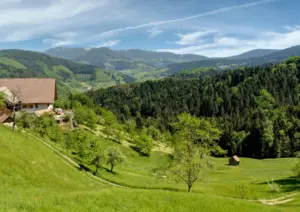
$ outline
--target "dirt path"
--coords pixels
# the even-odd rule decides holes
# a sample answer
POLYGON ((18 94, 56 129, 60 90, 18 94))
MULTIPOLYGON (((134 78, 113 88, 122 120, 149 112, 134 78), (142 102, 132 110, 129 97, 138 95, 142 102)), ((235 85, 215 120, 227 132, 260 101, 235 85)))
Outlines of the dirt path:
POLYGON ((292 201, 296 199, 294 197, 298 195, 300 193, 295 193, 293 194, 287 195, 279 198, 266 200, 267 199, 259 199, 258 201, 264 204, 269 205, 275 205, 284 204, 292 201))

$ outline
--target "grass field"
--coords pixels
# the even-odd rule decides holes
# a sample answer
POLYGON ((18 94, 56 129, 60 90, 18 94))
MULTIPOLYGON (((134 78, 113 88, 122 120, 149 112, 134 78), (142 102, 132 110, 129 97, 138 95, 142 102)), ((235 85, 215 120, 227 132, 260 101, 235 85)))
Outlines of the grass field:
MULTIPOLYGON (((285 205, 274 207, 235 198, 232 186, 239 180, 245 180, 252 183, 253 188, 260 188, 257 194, 262 196, 263 192, 267 194, 265 182, 271 176, 283 180, 296 179, 288 178, 290 174, 289 167, 294 163, 294 159, 262 160, 242 159, 241 167, 225 167, 226 159, 216 159, 216 169, 207 173, 208 177, 206 182, 197 183, 194 193, 188 194, 187 192, 175 191, 142 189, 122 188, 117 188, 94 181, 83 173, 67 164, 55 153, 39 141, 18 132, 14 133, 9 129, 0 126, 0 211, 205 211, 284 211, 295 211, 299 206, 300 202, 297 200, 285 205)), ((116 167, 116 173, 112 174, 103 170, 99 173, 102 176, 121 183, 149 187, 171 187, 185 190, 184 185, 178 185, 173 182, 167 182, 158 180, 148 171, 169 161, 169 156, 161 152, 154 152, 150 158, 142 158, 129 148, 121 147, 128 160, 128 166, 116 167)), ((293 192, 295 185, 289 187, 288 185, 282 186, 282 195, 293 192)), ((99 142, 103 142, 108 146, 117 145, 110 141, 99 137, 99 142)))
POLYGON ((5 64, 3 65, 11 66, 18 69, 26 69, 26 67, 22 64, 15 60, 8 58, 4 57, 0 57, 0 64, 5 64))
MULTIPOLYGON (((293 184, 297 181, 292 176, 291 169, 298 160, 294 158, 269 159, 261 160, 246 158, 241 158, 241 165, 237 167, 228 166, 228 158, 211 158, 214 162, 214 168, 203 171, 203 180, 195 183, 193 190, 195 192, 209 194, 214 194, 239 198, 241 196, 235 192, 237 183, 245 183, 249 187, 250 193, 248 199, 273 198, 294 192, 298 189, 293 184), (268 182, 276 182, 280 187, 280 192, 270 192, 268 182)), ((186 191, 186 185, 177 183, 170 179, 156 177, 152 169, 165 166, 170 160, 170 155, 164 152, 158 151, 153 151, 149 157, 142 157, 125 143, 123 145, 104 138, 105 136, 99 130, 96 133, 99 142, 106 148, 110 146, 115 146, 119 148, 127 158, 127 164, 116 168, 116 172, 113 174, 103 169, 98 175, 110 181, 127 186, 143 188, 158 188, 182 191, 186 191)), ((93 165, 88 167, 94 169, 93 165)))

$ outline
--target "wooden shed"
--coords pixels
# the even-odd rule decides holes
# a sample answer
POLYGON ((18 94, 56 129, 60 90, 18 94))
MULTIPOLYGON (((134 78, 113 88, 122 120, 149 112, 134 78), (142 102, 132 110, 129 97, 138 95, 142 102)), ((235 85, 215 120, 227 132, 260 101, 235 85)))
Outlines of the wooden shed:
POLYGON ((5 108, 0 108, 0 123, 4 123, 12 121, 11 120, 11 114, 9 110, 5 108))
POLYGON ((240 160, 238 156, 236 155, 235 155, 231 157, 230 156, 228 164, 231 166, 239 166, 240 164, 240 160))

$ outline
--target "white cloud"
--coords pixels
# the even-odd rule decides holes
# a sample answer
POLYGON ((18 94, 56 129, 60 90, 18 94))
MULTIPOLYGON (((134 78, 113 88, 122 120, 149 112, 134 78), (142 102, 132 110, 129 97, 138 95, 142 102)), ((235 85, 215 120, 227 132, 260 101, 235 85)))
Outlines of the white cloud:
POLYGON ((165 52, 171 52, 179 54, 196 54, 203 55, 211 57, 224 57, 236 55, 247 51, 259 48, 270 49, 282 49, 286 48, 300 44, 300 29, 296 28, 292 31, 288 31, 284 33, 270 32, 262 33, 259 37, 250 39, 241 39, 233 37, 217 34, 214 38, 212 42, 199 45, 191 45, 187 47, 181 48, 163 49, 159 49, 156 51, 165 52))
POLYGON ((71 40, 67 40, 53 39, 45 39, 44 38, 43 43, 50 45, 52 47, 67 46, 73 45, 75 42, 71 40))
POLYGON ((149 37, 152 38, 153 38, 163 33, 164 31, 155 27, 147 31, 149 33, 149 37))
POLYGON ((285 26, 284 27, 284 28, 290 31, 294 31, 298 29, 300 29, 300 26, 296 25, 292 26, 287 26, 289 25, 285 26))
MULTIPOLYGON (((118 15, 115 11, 115 9, 121 9, 123 5, 120 0, 87 0, 83 1, 79 0, 7 0, 1 0, 0 6, 0 43, 20 41, 47 37, 50 39, 59 35, 59 33, 63 33, 66 31, 75 31, 82 32, 80 35, 73 32, 73 40, 78 42, 82 41, 84 37, 89 36, 87 31, 82 29, 91 25, 96 25, 108 21, 120 20, 124 15, 118 15)), ((63 38, 68 35, 62 34, 63 38)))
POLYGON ((0 19, 0 27, 15 25, 21 25, 19 24, 29 25, 44 24, 49 22, 58 21, 64 19, 71 18, 79 14, 86 12, 99 6, 96 1, 90 1, 92 0, 84 1, 74 0, 58 1, 56 0, 50 5, 40 8, 33 8, 35 7, 29 8, 20 7, 6 8, 1 8, 0 19))
MULTIPOLYGON (((188 25, 187 21, 233 10, 257 6, 273 2, 278 0, 263 0, 250 3, 232 6, 196 14, 196 15, 173 19, 151 22, 146 22, 153 19, 153 13, 148 17, 144 17, 145 15, 136 7, 132 8, 130 1, 116 0, 42 0, 0 0, 0 43, 21 41, 33 39, 44 39, 43 42, 52 46, 59 46, 88 43, 89 47, 93 41, 93 43, 105 40, 109 40, 98 46, 106 46, 110 47, 119 44, 118 38, 110 38, 121 32, 139 29, 148 29, 149 37, 152 38, 166 31, 164 27, 169 27, 173 25, 180 28, 188 25), (125 24, 130 26, 107 30, 112 26, 124 26, 125 24), (178 22, 187 22, 180 27, 178 22), (145 24, 135 24, 139 22, 145 24), (104 28, 106 30, 101 32, 104 28)), ((193 34, 179 35, 180 39, 177 43, 181 45, 190 45, 203 43, 203 37, 206 32, 196 32, 193 34)))
POLYGON ((103 32, 90 38, 92 40, 97 39, 101 39, 113 36, 121 32, 132 30, 141 29, 141 28, 154 27, 162 25, 170 24, 180 22, 186 21, 212 15, 237 9, 247 8, 261 5, 277 1, 279 0, 260 0, 262 1, 257 1, 255 2, 238 5, 227 7, 222 8, 202 13, 197 14, 192 16, 189 16, 181 18, 168 20, 158 21, 141 24, 133 26, 124 27, 106 31, 103 32))
POLYGON ((202 43, 204 41, 200 40, 200 39, 205 36, 209 34, 215 33, 217 31, 213 30, 209 30, 211 31, 201 31, 185 34, 176 34, 180 39, 179 41, 175 42, 176 44, 183 45, 190 45, 198 43, 202 43))
POLYGON ((111 40, 107 41, 99 45, 93 47, 96 47, 94 48, 107 47, 112 47, 118 44, 119 42, 120 44, 120 40, 111 40))
POLYGON ((72 45, 76 43, 74 40, 75 37, 78 36, 78 33, 70 31, 66 32, 63 32, 56 35, 51 38, 43 39, 43 43, 46 44, 50 45, 51 47, 68 46, 72 45))

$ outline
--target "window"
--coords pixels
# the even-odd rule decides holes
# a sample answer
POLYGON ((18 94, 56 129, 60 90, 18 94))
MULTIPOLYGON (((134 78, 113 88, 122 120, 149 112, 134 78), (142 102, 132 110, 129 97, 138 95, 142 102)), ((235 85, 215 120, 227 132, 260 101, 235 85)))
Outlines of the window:
POLYGON ((35 106, 36 110, 38 108, 38 104, 36 102, 35 106))

